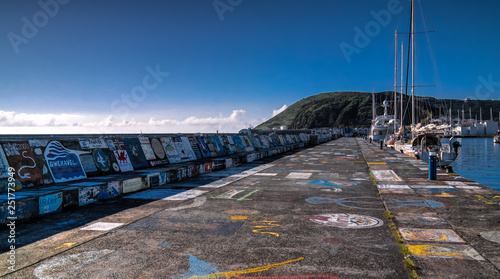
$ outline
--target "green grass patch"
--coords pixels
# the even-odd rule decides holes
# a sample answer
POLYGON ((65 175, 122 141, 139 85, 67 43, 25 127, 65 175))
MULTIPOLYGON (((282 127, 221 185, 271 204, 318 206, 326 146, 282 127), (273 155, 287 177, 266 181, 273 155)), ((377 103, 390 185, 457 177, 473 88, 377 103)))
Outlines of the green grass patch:
POLYGON ((393 219, 394 217, 391 212, 386 210, 385 212, 384 210, 384 215, 386 219, 393 219))

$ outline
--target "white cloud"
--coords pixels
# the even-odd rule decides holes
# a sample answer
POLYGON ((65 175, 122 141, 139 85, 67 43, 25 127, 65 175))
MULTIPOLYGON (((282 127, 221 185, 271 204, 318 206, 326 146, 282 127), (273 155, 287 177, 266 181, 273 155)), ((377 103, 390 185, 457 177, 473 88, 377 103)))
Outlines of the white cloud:
POLYGON ((255 127, 266 119, 245 119, 246 110, 233 110, 229 116, 225 117, 221 114, 216 117, 206 117, 192 116, 188 117, 183 120, 171 119, 158 119, 154 117, 144 119, 142 114, 121 116, 117 115, 106 115, 108 116, 93 114, 84 115, 74 114, 32 114, 0 111, 0 134, 56 134, 113 133, 194 133, 198 132, 213 133, 217 131, 229 133, 236 132, 242 129, 251 126, 255 127))
POLYGON ((287 107, 286 103, 285 106, 284 104, 281 108, 277 110, 273 110, 273 117, 284 111, 287 107))

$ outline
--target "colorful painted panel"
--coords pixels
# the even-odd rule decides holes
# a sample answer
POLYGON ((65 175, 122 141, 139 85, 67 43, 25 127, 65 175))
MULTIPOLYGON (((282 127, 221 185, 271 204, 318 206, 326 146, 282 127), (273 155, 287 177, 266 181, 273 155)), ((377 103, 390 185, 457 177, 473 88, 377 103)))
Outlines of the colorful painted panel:
POLYGON ((104 148, 108 148, 108 145, 104 139, 92 138, 88 139, 80 139, 79 142, 82 149, 89 149, 104 148))
POLYGON ((44 153, 43 151, 47 145, 49 141, 50 140, 29 140, 30 147, 31 147, 35 156, 35 161, 39 170, 41 171, 44 185, 45 184, 49 184, 54 182, 49 170, 48 166, 45 160, 44 153))
POLYGON ((215 145, 212 140, 211 137, 205 135, 204 140, 209 151, 211 155, 211 157, 217 157, 217 153, 215 145))
POLYGON ((151 146, 157 158, 161 160, 166 158, 166 154, 162 144, 159 139, 155 138, 151 139, 151 146))
POLYGON ((104 200, 113 198, 117 197, 121 195, 123 191, 121 181, 112 181, 114 182, 110 182, 105 186, 101 187, 97 197, 98 200, 104 200))
POLYGON ((173 138, 174 142, 173 143, 177 152, 177 154, 179 154, 181 161, 189 161, 189 155, 187 150, 185 150, 185 147, 180 137, 177 137, 173 138))
POLYGON ((138 139, 124 139, 123 142, 127 151, 130 160, 134 169, 145 168, 150 166, 142 150, 141 144, 140 143, 138 139))
POLYGON ((225 153, 224 148, 221 141, 220 140, 218 136, 212 136, 211 138, 213 143, 216 150, 217 155, 220 156, 224 156, 226 155, 226 151, 225 153))
POLYGON ((113 151, 116 158, 118 162, 120 168, 122 172, 124 172, 133 171, 134 169, 131 162, 127 152, 126 150, 117 150, 113 151))
POLYGON ((465 242, 452 230, 448 229, 430 229, 408 228, 400 228, 399 230, 401 234, 405 240, 421 241, 444 242, 454 242, 461 243, 465 242))
POLYGON ((195 153, 196 157, 196 159, 202 159, 203 157, 197 141, 195 137, 193 136, 189 136, 188 139, 194 153, 195 153))
POLYGON ((248 137, 248 136, 243 135, 245 136, 240 136, 245 147, 245 150, 248 152, 254 151, 254 148, 251 142, 248 137))
MULTIPOLYGON (((108 139, 107 142, 110 150, 113 151, 114 156, 121 171, 124 172, 133 171, 134 169, 130 160, 130 158, 127 151, 126 152, 126 147, 122 139, 118 138, 114 138, 116 139, 108 139)), ((117 171, 114 165, 112 165, 114 170, 117 171)))
POLYGON ((209 150, 203 138, 201 137, 196 137, 200 150, 201 153, 204 158, 208 158, 211 157, 210 151, 209 150))
POLYGON ((0 178, 8 178, 9 176, 9 170, 8 172, 9 165, 6 157, 2 147, 0 146, 0 178))
POLYGON ((138 191, 144 188, 146 188, 143 182, 142 178, 138 177, 139 178, 135 178, 122 181, 123 191, 124 194, 138 191))
POLYGON ((83 187, 79 188, 79 206, 82 206, 88 204, 93 203, 97 201, 97 198, 100 191, 100 186, 90 186, 88 187, 83 187))
POLYGON ((24 184, 30 183, 38 184, 42 184, 42 175, 39 168, 38 168, 35 160, 35 156, 28 142, 24 142, 20 143, 9 143, 3 144, 4 149, 9 165, 15 169, 14 177, 19 181, 24 184))
POLYGON ((71 150, 64 147, 60 142, 56 141, 51 141, 47 146, 44 152, 44 156, 47 163, 49 167, 49 170, 53 178, 56 183, 76 180, 83 179, 87 177, 81 162, 78 155, 90 153, 76 150, 71 150))
POLYGON ((238 136, 233 136, 232 138, 235 144, 235 146, 237 149, 238 153, 242 153, 246 152, 245 150, 245 146, 244 146, 242 141, 240 137, 238 136))
POLYGON ((153 150, 148 138, 144 137, 138 137, 139 142, 144 154, 146 159, 149 160, 155 160, 156 158, 156 157, 153 150))
POLYGON ((451 259, 464 259, 473 260, 484 261, 484 258, 474 249, 468 245, 455 246, 437 245, 408 245, 408 251, 414 255, 423 257, 428 258, 451 259))
POLYGON ((39 200, 39 215, 47 214, 60 211, 62 210, 63 198, 63 194, 64 193, 60 192, 58 193, 52 194, 40 197, 39 200))
POLYGON ((183 144, 185 150, 188 156, 188 160, 192 161, 197 159, 197 157, 188 138, 186 137, 180 137, 181 140, 183 144))
POLYGON ((94 162, 93 157, 93 156, 89 154, 84 154, 86 155, 81 155, 80 158, 81 161, 83 166, 86 173, 92 172, 96 172, 97 170, 97 168, 94 162))
POLYGON ((160 140, 165 151, 166 151, 166 155, 170 163, 177 163, 181 162, 181 160, 180 156, 177 152, 174 144, 171 140, 170 138, 162 137, 160 140))
POLYGON ((95 149, 93 152, 93 158, 96 164, 98 169, 104 172, 105 172, 109 171, 111 166, 108 156, 103 150, 99 149, 95 149))

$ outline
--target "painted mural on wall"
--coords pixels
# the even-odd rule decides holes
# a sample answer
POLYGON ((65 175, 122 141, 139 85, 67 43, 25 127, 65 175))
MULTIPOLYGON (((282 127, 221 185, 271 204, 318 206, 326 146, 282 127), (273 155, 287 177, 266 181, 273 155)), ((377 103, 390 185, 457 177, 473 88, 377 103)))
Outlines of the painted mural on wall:
POLYGON ((80 160, 81 160, 83 166, 86 173, 94 173, 98 170, 93 158, 94 157, 90 154, 85 154, 80 156, 80 160))
POLYGON ((203 138, 210 153, 211 157, 217 157, 217 153, 216 150, 215 145, 212 140, 211 137, 207 136, 203 137, 203 138))
POLYGON ((149 142, 151 142, 151 146, 156 157, 156 159, 150 161, 151 166, 155 167, 156 166, 160 166, 169 164, 170 162, 167 158, 165 150, 160 140, 161 139, 154 138, 149 142))
POLYGON ((163 147, 159 139, 155 138, 154 138, 152 139, 151 140, 151 146, 155 154, 158 159, 165 159, 166 157, 165 149, 163 147))
POLYGON ((87 149, 91 149, 104 148, 104 149, 108 148, 108 145, 104 139, 92 138, 88 139, 79 139, 79 141, 80 145, 83 150, 87 149))
POLYGON ((215 147, 215 151, 217 155, 218 156, 224 156, 225 154, 225 152, 222 144, 218 136, 211 136, 211 139, 213 143, 214 149, 215 147))
POLYGON ((62 210, 63 198, 63 194, 64 193, 60 192, 59 193, 51 194, 43 196, 39 198, 39 213, 40 215, 47 214, 60 211, 62 210))
POLYGON ((138 137, 139 142, 146 159, 149 160, 155 160, 156 158, 156 157, 153 150, 148 138, 146 137, 138 137))
POLYGON ((150 166, 142 150, 141 144, 137 138, 134 138, 130 139, 124 139, 123 141, 133 167, 136 169, 145 168, 150 166))
POLYGON ((58 141, 51 141, 46 147, 44 152, 44 156, 49 168, 50 174, 51 172, 53 178, 56 183, 76 180, 83 179, 87 177, 81 162, 78 155, 84 154, 88 154, 89 152, 80 151, 76 150, 71 150, 66 148, 58 141))
POLYGON ((170 163, 177 163, 181 162, 181 160, 180 156, 177 152, 177 151, 173 142, 170 138, 165 137, 161 137, 160 140, 166 153, 166 155, 170 163))
POLYGON ((173 140, 174 141, 173 143, 178 154, 179 154, 181 161, 189 161, 189 156, 187 150, 185 150, 185 147, 180 137, 174 137, 173 140))
POLYGON ((210 151, 209 150, 205 141, 202 137, 196 137, 196 139, 198 143, 199 147, 203 157, 206 158, 204 157, 208 158, 211 157, 210 151))
POLYGON ((94 149, 92 155, 96 164, 97 168, 103 172, 107 172, 111 169, 111 165, 108 156, 103 150, 99 149, 94 149))
POLYGON ((26 185, 33 184, 37 185, 43 183, 42 175, 37 165, 35 160, 35 156, 28 142, 21 142, 19 143, 9 143, 3 144, 4 151, 10 166, 15 169, 14 175, 17 180, 26 185))
POLYGON ((5 154, 0 144, 0 178, 8 178, 9 176, 9 170, 8 172, 9 165, 5 154))
POLYGON ((239 153, 243 153, 246 152, 244 145, 240 137, 238 136, 233 136, 232 138, 235 144, 235 146, 236 148, 239 153))
POLYGON ((187 137, 194 153, 196 157, 196 159, 202 159, 203 157, 202 153, 201 152, 200 148, 196 139, 197 138, 193 136, 189 136, 187 137))
POLYGON ((188 160, 192 161, 197 159, 197 157, 188 138, 186 137, 180 137, 181 141, 182 141, 183 145, 188 157, 188 160))
POLYGON ((35 161, 39 170, 41 171, 44 185, 45 184, 49 184, 54 182, 43 153, 44 153, 45 148, 49 142, 51 140, 29 140, 30 147, 31 147, 35 156, 35 161))
POLYGON ((119 166, 120 170, 123 172, 133 171, 134 170, 124 143, 122 139, 118 138, 116 139, 111 139, 107 140, 108 145, 110 150, 112 150, 119 166))

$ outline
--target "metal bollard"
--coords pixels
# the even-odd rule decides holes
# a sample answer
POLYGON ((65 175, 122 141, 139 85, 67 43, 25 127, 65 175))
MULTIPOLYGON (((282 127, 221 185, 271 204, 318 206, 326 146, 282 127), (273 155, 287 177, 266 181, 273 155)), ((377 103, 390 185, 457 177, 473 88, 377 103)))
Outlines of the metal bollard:
POLYGON ((380 140, 380 150, 383 150, 383 140, 380 140))
POLYGON ((437 153, 436 150, 430 150, 429 153, 429 180, 436 180, 437 178, 437 155, 436 157, 437 153))

